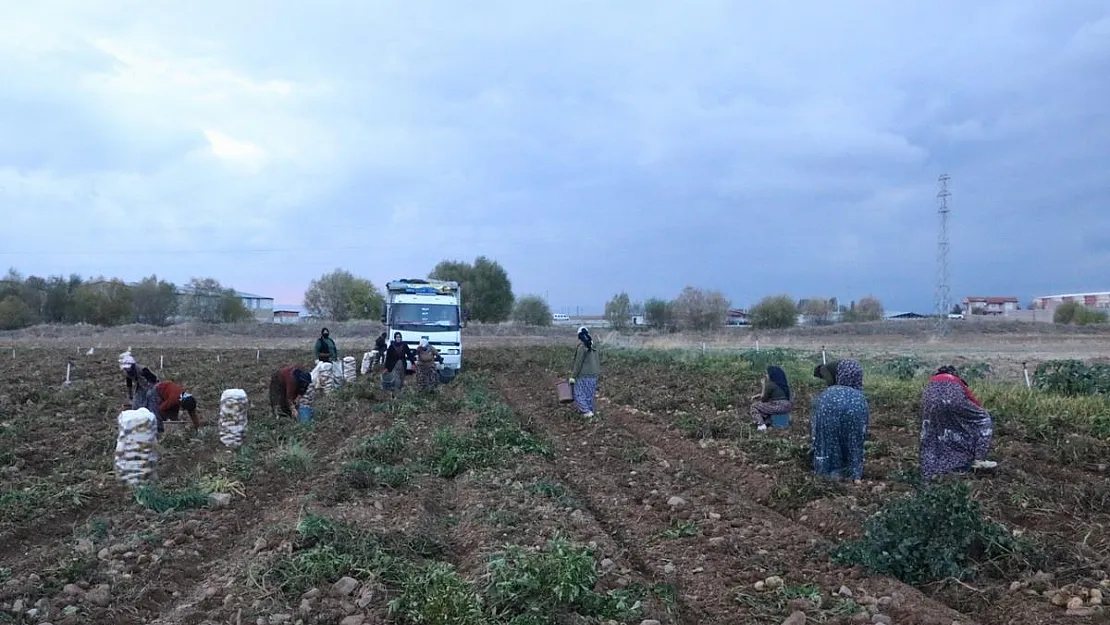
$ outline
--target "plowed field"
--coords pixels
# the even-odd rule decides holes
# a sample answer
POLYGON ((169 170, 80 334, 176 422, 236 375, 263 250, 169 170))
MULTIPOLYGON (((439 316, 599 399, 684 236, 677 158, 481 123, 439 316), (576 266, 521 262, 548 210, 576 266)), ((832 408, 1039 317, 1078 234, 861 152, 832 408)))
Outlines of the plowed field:
POLYGON ((30 348, 0 362, 0 623, 413 623, 782 623, 890 623, 1101 623, 1099 598, 1110 562, 1110 492, 1107 475, 1110 404, 1103 399, 1050 397, 983 380, 975 388, 996 418, 995 472, 964 477, 986 515, 1037 548, 1031 555, 915 586, 830 559, 830 548, 859 538, 870 515, 915 489, 918 402, 924 378, 899 381, 880 364, 869 365, 865 387, 873 412, 862 484, 829 484, 809 475, 808 401, 821 387, 806 374, 812 362, 785 352, 727 355, 623 351, 605 353, 599 418, 590 422, 554 402, 553 384, 569 365, 570 348, 471 349, 465 374, 429 398, 410 387, 393 398, 362 378, 319 402, 315 422, 305 426, 270 416, 265 391, 271 370, 304 357, 299 352, 171 349, 135 351, 137 359, 184 385, 197 396, 205 425, 200 432, 171 431, 163 440, 156 487, 133 493, 111 475, 117 414, 127 392, 113 354, 30 348), (757 433, 748 424, 746 403, 768 361, 786 365, 799 402, 791 429, 757 433), (246 444, 234 452, 221 446, 215 426, 219 394, 225 388, 244 388, 253 400, 246 444), (62 386, 67 359, 73 362, 72 384, 62 386))

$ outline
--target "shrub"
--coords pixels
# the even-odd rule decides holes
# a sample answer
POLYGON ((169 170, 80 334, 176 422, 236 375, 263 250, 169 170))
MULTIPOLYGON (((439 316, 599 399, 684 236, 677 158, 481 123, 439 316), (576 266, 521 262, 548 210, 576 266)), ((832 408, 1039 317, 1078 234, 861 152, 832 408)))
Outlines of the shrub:
POLYGON ((754 328, 763 329, 789 328, 795 326, 797 322, 798 309, 793 299, 787 295, 777 295, 764 298, 749 310, 751 323, 754 328))
POLYGON ((997 567, 994 572, 1014 566, 1014 562, 1001 562, 1029 550, 1027 545, 1018 541, 1007 528, 986 518, 977 502, 970 498, 968 485, 964 481, 952 480, 924 486, 910 496, 888 502, 865 525, 865 532, 861 540, 843 544, 833 551, 833 560, 839 563, 860 565, 875 573, 889 575, 910 584, 923 584, 951 577, 960 580, 973 578, 986 566, 997 567))
POLYGON ((698 331, 710 330, 724 325, 730 304, 729 300, 719 291, 705 291, 687 285, 673 303, 675 314, 684 329, 698 331))
POLYGON ((1051 360, 1040 363, 1034 373, 1034 385, 1040 390, 1071 396, 1110 394, 1110 365, 1101 364, 1087 365, 1078 360, 1051 360))
POLYGON ((545 300, 539 296, 529 295, 520 298, 516 303, 512 313, 512 320, 518 324, 533 326, 548 326, 552 325, 552 314, 550 308, 545 300))
POLYGON ((1100 324, 1107 323, 1108 316, 1106 311, 1094 309, 1084 306, 1077 302, 1073 301, 1069 301, 1063 303, 1056 307, 1053 316, 1053 322, 1059 324, 1087 325, 1092 324, 1100 324))

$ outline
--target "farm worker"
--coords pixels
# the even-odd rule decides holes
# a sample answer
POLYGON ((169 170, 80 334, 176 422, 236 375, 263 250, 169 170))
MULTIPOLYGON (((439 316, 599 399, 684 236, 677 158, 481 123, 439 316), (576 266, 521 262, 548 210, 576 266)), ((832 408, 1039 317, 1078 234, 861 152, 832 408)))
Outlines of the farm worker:
POLYGON ((320 337, 315 341, 314 352, 315 358, 320 361, 327 362, 338 362, 338 354, 337 347, 333 339, 331 338, 329 329, 325 327, 322 329, 320 337))
POLYGON ((950 472, 965 472, 975 468, 993 468, 997 464, 985 459, 991 445, 993 424, 991 415, 987 412, 952 366, 943 366, 932 376, 923 392, 921 414, 922 421, 919 460, 921 474, 926 480, 950 472))
POLYGON ((415 363, 416 358, 414 353, 404 341, 400 332, 395 332, 393 341, 386 350, 383 371, 388 372, 392 372, 396 378, 396 388, 403 388, 406 371, 406 362, 411 362, 415 363))
POLYGON ((420 343, 415 351, 416 359, 415 371, 418 388, 422 391, 429 392, 434 390, 439 382, 439 376, 436 365, 437 361, 442 363, 443 359, 435 347, 430 345, 429 339, 426 335, 420 339, 420 343))
POLYGON ((760 394, 753 396, 750 410, 750 414, 759 430, 766 430, 772 416, 787 414, 793 409, 790 387, 784 370, 777 366, 768 366, 766 376, 762 378, 760 394))
POLYGON ((819 365, 814 369, 813 376, 816 378, 824 380, 827 386, 832 386, 836 384, 838 366, 840 361, 835 360, 827 363, 819 365))
POLYGON ((576 347, 572 370, 569 383, 573 385, 573 390, 576 406, 583 416, 590 418, 595 417, 595 398, 600 371, 600 363, 598 353, 592 342, 592 337, 585 326, 580 326, 577 337, 580 342, 576 347))
POLYGON ((173 421, 179 420, 180 410, 184 409, 189 414, 194 430, 199 429, 200 423, 197 413, 197 406, 195 398, 181 385, 174 382, 166 381, 155 384, 151 403, 157 409, 153 410, 157 420, 159 434, 164 431, 164 421, 168 420, 173 421))
POLYGON ((384 362, 385 355, 388 348, 388 337, 387 332, 383 331, 376 339, 374 349, 376 360, 374 363, 376 365, 384 362))
POLYGON ((811 428, 814 470, 816 474, 838 480, 845 476, 855 481, 861 480, 863 472, 864 442, 869 422, 869 405, 862 391, 863 371, 858 362, 853 360, 843 360, 838 363, 835 384, 823 391, 814 401, 811 428))
POLYGON ((272 373, 269 390, 269 395, 272 414, 275 418, 280 414, 288 417, 292 417, 292 409, 298 399, 305 395, 309 389, 312 381, 310 373, 297 366, 287 366, 272 373))
POLYGON ((139 395, 139 402, 142 403, 142 397, 146 395, 159 381, 156 375, 147 367, 140 367, 132 357, 132 362, 123 368, 125 376, 125 380, 128 391, 128 399, 134 403, 139 395))

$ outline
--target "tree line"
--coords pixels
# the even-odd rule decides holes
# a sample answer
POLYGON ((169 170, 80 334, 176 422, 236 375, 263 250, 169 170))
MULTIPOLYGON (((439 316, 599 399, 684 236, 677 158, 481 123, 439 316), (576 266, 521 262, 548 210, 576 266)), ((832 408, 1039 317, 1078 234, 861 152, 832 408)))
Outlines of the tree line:
POLYGON ((15 330, 42 323, 87 324, 109 326, 137 323, 163 326, 172 323, 179 317, 187 317, 209 323, 228 323, 249 320, 253 316, 233 289, 224 287, 213 278, 194 278, 182 288, 152 275, 134 284, 129 284, 118 278, 70 276, 25 277, 12 268, 0 282, 0 330, 15 330))

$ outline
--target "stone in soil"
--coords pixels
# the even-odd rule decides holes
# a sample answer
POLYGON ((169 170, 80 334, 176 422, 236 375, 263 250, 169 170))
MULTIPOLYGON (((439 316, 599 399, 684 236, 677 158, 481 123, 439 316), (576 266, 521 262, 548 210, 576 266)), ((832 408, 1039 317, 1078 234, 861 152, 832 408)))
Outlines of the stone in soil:
POLYGON ((667 504, 673 508, 677 508, 685 505, 687 501, 682 498, 677 496, 673 496, 668 499, 667 504))
POLYGON ((771 590, 775 590, 781 588, 784 584, 784 579, 778 576, 770 576, 764 580, 764 584, 767 589, 771 590))
POLYGON ((640 625, 660 625, 660 621, 653 619, 646 619, 641 621, 640 625))
POLYGON ((111 603, 112 599, 110 588, 107 584, 101 584, 86 593, 84 597, 85 601, 96 606, 105 607, 111 603))
POLYGON ((365 621, 365 617, 361 615, 352 615, 346 617, 340 621, 340 625, 363 625, 365 621))
POLYGON ((349 595, 355 591, 360 585, 358 581, 349 577, 343 577, 332 585, 331 592, 332 594, 339 597, 344 597, 349 595))
POLYGON ((231 495, 226 493, 214 493, 209 495, 208 502, 211 507, 220 508, 229 506, 231 501, 231 495))
POLYGON ((795 611, 782 622, 782 625, 805 625, 807 619, 805 611, 795 611))

